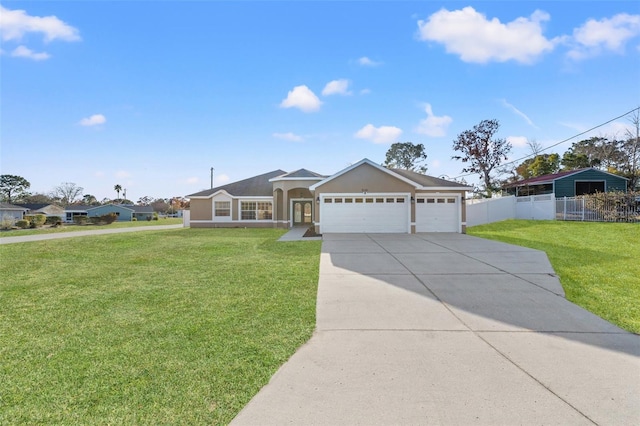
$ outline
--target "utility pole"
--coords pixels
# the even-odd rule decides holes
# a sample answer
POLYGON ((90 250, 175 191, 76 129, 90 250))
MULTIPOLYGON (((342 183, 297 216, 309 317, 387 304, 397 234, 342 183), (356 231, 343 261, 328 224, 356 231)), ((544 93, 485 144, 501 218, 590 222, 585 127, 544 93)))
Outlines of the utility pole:
POLYGON ((212 166, 210 170, 211 172, 211 189, 213 189, 214 185, 214 172, 215 170, 212 166))

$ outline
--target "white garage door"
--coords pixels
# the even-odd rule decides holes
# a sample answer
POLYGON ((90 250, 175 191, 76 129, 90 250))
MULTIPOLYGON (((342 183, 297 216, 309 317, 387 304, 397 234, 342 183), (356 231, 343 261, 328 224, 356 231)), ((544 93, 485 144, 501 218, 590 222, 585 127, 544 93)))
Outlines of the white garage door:
POLYGON ((458 197, 450 196, 425 196, 416 198, 416 232, 460 232, 460 202, 458 197))
POLYGON ((321 199, 320 212, 321 232, 326 233, 407 233, 409 224, 409 203, 406 196, 326 196, 321 199))

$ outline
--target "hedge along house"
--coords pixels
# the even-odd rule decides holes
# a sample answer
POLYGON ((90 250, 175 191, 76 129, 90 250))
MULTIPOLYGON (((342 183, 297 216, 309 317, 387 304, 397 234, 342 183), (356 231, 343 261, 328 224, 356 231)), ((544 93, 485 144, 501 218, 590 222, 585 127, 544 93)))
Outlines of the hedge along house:
POLYGON ((518 196, 524 196, 546 194, 554 193, 557 198, 568 197, 572 197, 599 192, 611 192, 618 191, 627 192, 627 180, 629 179, 593 168, 584 168, 575 170, 540 176, 512 183, 505 187, 508 193, 518 196))
POLYGON ((368 232, 379 233, 452 232, 465 232, 465 213, 464 194, 472 188, 460 184, 405 170, 388 169, 367 159, 363 159, 331 176, 325 176, 303 169, 289 173, 279 170, 190 195, 191 203, 190 227, 270 227, 315 226, 316 232, 323 233, 368 232))

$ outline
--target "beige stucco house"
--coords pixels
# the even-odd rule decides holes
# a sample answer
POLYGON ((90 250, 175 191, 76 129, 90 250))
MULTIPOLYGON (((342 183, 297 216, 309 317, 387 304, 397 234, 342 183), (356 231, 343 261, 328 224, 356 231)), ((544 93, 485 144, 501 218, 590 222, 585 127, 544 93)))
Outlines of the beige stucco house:
POLYGON ((289 228, 295 226, 314 226, 317 233, 388 233, 453 232, 464 233, 466 227, 465 192, 472 189, 461 184, 405 170, 389 169, 367 159, 364 159, 330 176, 325 176, 303 169, 288 173, 280 169, 247 179, 189 195, 191 206, 189 223, 191 227, 270 227, 289 228))

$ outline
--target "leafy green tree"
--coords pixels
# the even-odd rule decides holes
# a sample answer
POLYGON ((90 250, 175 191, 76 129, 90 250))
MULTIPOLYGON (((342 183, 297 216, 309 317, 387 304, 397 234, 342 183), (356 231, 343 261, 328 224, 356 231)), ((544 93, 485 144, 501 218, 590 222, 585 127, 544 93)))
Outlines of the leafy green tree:
POLYGON ((527 159, 516 168, 516 172, 521 179, 526 179, 556 173, 560 170, 560 158, 558 154, 555 153, 551 154, 539 154, 532 158, 527 159))
POLYGON ((3 201, 10 203, 14 202, 23 197, 28 195, 27 189, 30 187, 30 183, 24 177, 14 175, 5 174, 0 176, 0 195, 3 201))
POLYGON ((395 168, 409 170, 420 173, 423 173, 427 171, 427 166, 423 163, 426 161, 427 155, 423 144, 414 144, 411 142, 402 143, 398 142, 392 144, 388 151, 387 150, 384 166, 391 168, 395 168))
POLYGON ((459 134, 453 145, 453 149, 461 153, 461 155, 452 156, 452 159, 458 160, 469 164, 461 170, 465 173, 479 173, 487 196, 490 196, 494 189, 492 173, 499 167, 502 162, 508 158, 508 154, 512 147, 509 142, 502 138, 493 138, 499 128, 499 122, 495 119, 490 120, 483 120, 471 130, 467 130, 459 134))
POLYGON ((94 195, 89 194, 85 194, 84 196, 83 194, 82 202, 86 205, 97 205, 101 204, 99 202, 94 195))

